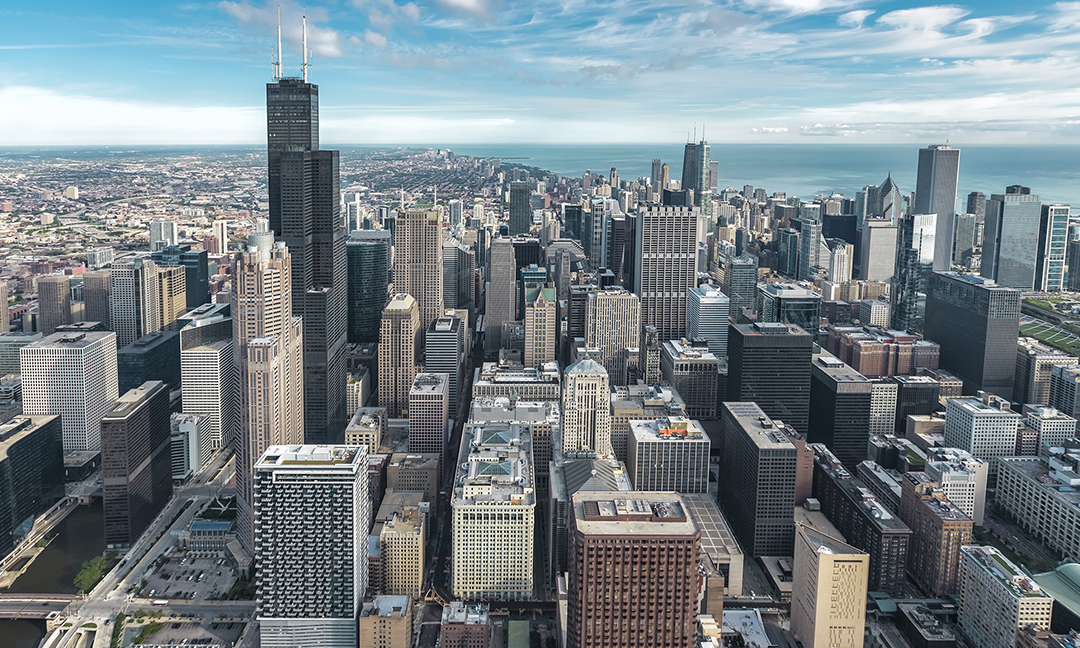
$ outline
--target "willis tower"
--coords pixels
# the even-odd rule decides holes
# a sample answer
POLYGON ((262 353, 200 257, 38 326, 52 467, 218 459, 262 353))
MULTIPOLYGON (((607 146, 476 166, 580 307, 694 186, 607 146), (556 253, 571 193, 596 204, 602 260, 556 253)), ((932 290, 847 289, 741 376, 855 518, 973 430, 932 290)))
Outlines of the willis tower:
POLYGON ((274 68, 274 82, 267 85, 268 183, 269 188, 270 226, 278 240, 285 243, 292 257, 292 314, 303 318, 304 361, 304 443, 335 443, 340 441, 346 423, 345 400, 345 347, 347 332, 347 269, 344 227, 340 221, 339 172, 339 150, 319 150, 318 85, 309 83, 305 27, 303 77, 284 77, 281 72, 281 51, 279 26, 278 58, 274 68))

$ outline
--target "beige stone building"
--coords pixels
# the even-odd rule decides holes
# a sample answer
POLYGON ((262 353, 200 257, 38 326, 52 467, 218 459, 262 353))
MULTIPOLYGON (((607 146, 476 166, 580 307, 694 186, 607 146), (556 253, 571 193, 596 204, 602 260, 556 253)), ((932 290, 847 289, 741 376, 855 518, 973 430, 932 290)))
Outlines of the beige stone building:
POLYGON ((802 524, 796 526, 791 614, 791 632, 807 648, 862 648, 864 641, 866 602, 869 573, 869 554, 802 524))

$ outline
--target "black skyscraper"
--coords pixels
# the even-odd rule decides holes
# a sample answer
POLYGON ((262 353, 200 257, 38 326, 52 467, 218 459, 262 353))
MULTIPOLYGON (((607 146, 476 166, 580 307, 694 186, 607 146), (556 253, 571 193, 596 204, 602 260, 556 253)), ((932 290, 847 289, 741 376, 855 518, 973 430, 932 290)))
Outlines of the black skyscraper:
POLYGON ((852 472, 859 463, 867 458, 867 446, 869 435, 871 396, 871 381, 826 351, 814 356, 812 365, 810 389, 810 414, 807 440, 812 443, 824 443, 852 472))
POLYGON ((532 223, 531 194, 528 182, 517 181, 510 184, 510 199, 509 230, 511 235, 528 234, 532 223))
POLYGON ((729 366, 726 402, 755 402, 770 418, 779 419, 803 433, 807 432, 813 339, 807 332, 797 326, 778 323, 757 323, 753 324, 729 324, 728 355, 729 366))
POLYGON ((271 228, 278 239, 285 242, 292 257, 293 315, 303 316, 305 417, 305 441, 311 443, 337 442, 345 425, 345 349, 347 326, 347 271, 344 228, 340 222, 339 151, 319 150, 318 113, 318 87, 301 79, 283 78, 267 85, 268 175, 271 228))
POLYGON ((347 244, 348 272, 348 342, 353 343, 378 342, 382 313, 388 299, 388 289, 390 273, 390 259, 391 237, 387 230, 360 230, 352 233, 347 244))

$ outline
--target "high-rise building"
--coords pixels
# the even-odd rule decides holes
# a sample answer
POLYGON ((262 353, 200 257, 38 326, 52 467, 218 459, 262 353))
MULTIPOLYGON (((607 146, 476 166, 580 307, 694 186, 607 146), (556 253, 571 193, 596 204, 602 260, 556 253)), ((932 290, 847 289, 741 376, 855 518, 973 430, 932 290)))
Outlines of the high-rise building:
POLYGON ((65 481, 64 452, 60 416, 16 416, 11 420, 0 424, 0 552, 7 556, 30 529, 26 523, 32 522, 65 494, 64 487, 65 481))
POLYGON ((791 633, 807 648, 861 648, 864 644, 865 615, 869 570, 869 556, 864 552, 846 543, 800 523, 796 526, 792 582, 791 617, 791 633))
POLYGON ((182 266, 184 270, 185 301, 188 309, 196 308, 210 300, 208 255, 207 250, 192 249, 192 244, 185 244, 166 247, 159 251, 154 252, 151 256, 155 263, 160 266, 182 266))
POLYGON ((254 465, 256 545, 255 552, 259 572, 256 597, 262 647, 272 648, 355 647, 357 643, 357 620, 368 581, 367 548, 371 514, 367 477, 368 451, 364 446, 269 446, 254 465))
POLYGON ((412 598, 408 596, 381 595, 365 601, 360 611, 358 622, 359 644, 367 648, 392 648, 409 645, 413 635, 413 613, 412 598))
POLYGON ((729 400, 722 405, 721 440, 720 503, 741 546, 752 556, 792 556, 794 537, 794 515, 798 451, 788 436, 780 432, 761 407, 752 402, 733 402, 729 400))
POLYGON ((689 341, 685 339, 664 341, 661 350, 661 374, 664 381, 673 386, 684 399, 687 413, 691 418, 713 419, 717 418, 718 387, 720 366, 720 360, 711 353, 702 340, 689 341))
POLYGON ((708 492, 710 439, 699 422, 681 416, 670 416, 649 420, 631 420, 627 465, 633 486, 637 491, 675 491, 683 494, 708 492))
POLYGON ((207 418, 199 415, 179 413, 172 413, 170 417, 170 449, 171 477, 174 482, 186 482, 206 464, 212 452, 212 441, 207 418))
POLYGON ((821 237, 821 221, 811 216, 806 216, 799 219, 799 253, 797 278, 804 281, 811 280, 816 270, 821 267, 820 259, 821 237))
POLYGON ((206 420, 213 450, 231 446, 236 439, 239 412, 237 362, 233 340, 233 323, 228 314, 228 305, 203 305, 188 315, 189 322, 179 330, 182 401, 182 411, 187 414, 195 414, 206 420))
POLYGON ((868 553, 870 557, 869 587, 873 591, 883 591, 898 596, 905 591, 907 558, 912 532, 882 501, 877 498, 861 479, 853 476, 825 446, 820 444, 809 444, 815 455, 813 486, 813 497, 821 503, 821 510, 846 539, 848 543, 868 553))
MULTIPOLYGON (((975 215, 977 222, 983 222, 985 216, 986 198, 984 192, 970 192, 967 198, 967 205, 966 212, 975 215)), ((981 241, 976 241, 976 245, 981 245, 981 241)))
POLYGON ((640 314, 641 309, 639 297, 633 293, 619 289, 588 291, 584 322, 584 336, 586 348, 598 350, 599 355, 597 359, 607 370, 610 377, 619 376, 619 359, 624 349, 638 347, 640 340, 641 323, 640 314))
POLYGON ((408 395, 409 423, 408 450, 412 453, 428 453, 443 456, 447 439, 448 403, 449 386, 447 374, 431 373, 417 373, 408 395))
POLYGON ((930 251, 928 256, 933 259, 933 271, 949 271, 952 257, 952 243, 954 236, 954 217, 956 206, 960 150, 953 148, 946 144, 929 146, 919 150, 918 170, 916 184, 915 203, 911 213, 923 215, 936 214, 934 250, 930 251))
POLYGON ((829 280, 834 283, 841 283, 850 281, 852 277, 852 266, 854 259, 854 245, 837 239, 832 239, 834 242, 830 250, 828 274, 829 280))
POLYGON ((1013 400, 1022 404, 1049 404, 1051 375, 1053 367, 1074 365, 1080 361, 1077 357, 1068 355, 1033 338, 1022 337, 1018 339, 1016 370, 1014 385, 1013 400))
POLYGON ((369 590, 375 590, 385 594, 418 597, 422 596, 425 571, 428 565, 425 560, 425 547, 428 511, 421 509, 424 493, 417 491, 394 491, 388 490, 375 518, 370 536, 378 537, 380 574, 369 572, 369 590))
POLYGON ((425 333, 425 369, 430 373, 442 373, 448 376, 448 402, 451 408, 450 416, 457 416, 454 410, 459 402, 462 386, 462 371, 465 349, 465 336, 468 334, 461 319, 450 315, 446 315, 433 321, 425 333))
POLYGON ((419 333, 419 313, 416 300, 410 294, 398 293, 392 297, 382 313, 378 359, 378 385, 377 390, 379 407, 385 407, 392 418, 399 418, 408 404, 408 395, 418 370, 416 360, 416 346, 419 333))
POLYGON ((512 239, 501 237, 493 240, 491 246, 489 279, 485 293, 485 349, 488 353, 497 352, 501 345, 501 330, 504 323, 516 321, 515 281, 516 267, 512 239))
POLYGON ((469 247, 454 239, 450 239, 443 242, 443 297, 444 307, 448 309, 455 309, 459 308, 472 309, 475 305, 473 294, 474 290, 476 263, 476 256, 474 251, 469 247))
POLYGON ((37 278, 38 301, 39 317, 38 330, 44 335, 51 335, 58 326, 71 323, 72 319, 70 278, 65 275, 47 275, 37 278))
POLYGON ((634 492, 632 498, 615 498, 606 493, 580 492, 573 496, 573 526, 569 549, 567 648, 614 646, 626 648, 687 648, 696 644, 697 577, 701 552, 701 533, 689 514, 686 503, 678 493, 634 492))
POLYGON ((799 265, 800 236, 798 230, 791 228, 785 228, 778 232, 777 272, 783 276, 794 279, 798 277, 799 265))
POLYGON ((634 271, 634 285, 641 300, 641 324, 656 327, 661 340, 677 339, 685 335, 687 292, 696 286, 697 223, 699 211, 693 208, 665 206, 650 206, 639 212, 636 228, 636 255, 634 271))
POLYGON ((463 433, 451 501, 451 521, 452 569, 449 587, 455 596, 467 600, 489 599, 514 600, 532 600, 535 596, 534 544, 536 512, 536 490, 530 433, 522 426, 510 423, 484 423, 467 426, 463 433))
POLYGON ((303 356, 304 440, 310 443, 326 443, 338 440, 345 426, 345 351, 347 320, 347 267, 344 228, 340 218, 339 152, 319 149, 318 86, 307 82, 306 75, 304 79, 280 78, 266 86, 268 153, 269 225, 279 240, 286 244, 292 259, 292 315, 303 317, 303 356))
POLYGON ((604 367, 590 358, 583 358, 568 367, 565 372, 562 399, 562 447, 564 451, 592 450, 601 457, 612 455, 610 409, 610 391, 608 374, 604 367))
POLYGON ((238 537, 247 551, 254 552, 254 496, 252 478, 255 462, 269 446, 302 443, 304 436, 304 320, 293 314, 292 259, 290 252, 283 243, 274 243, 272 231, 258 231, 251 234, 246 248, 235 253, 230 310, 232 314, 233 341, 239 387, 239 420, 236 451, 238 537))
POLYGON ((1042 292, 1059 292, 1065 289, 1065 274, 1070 208, 1068 204, 1048 204, 1041 205, 1041 217, 1039 223, 1038 249, 1035 261, 1035 290, 1042 292))
POLYGON ((443 252, 442 227, 436 212, 429 210, 399 210, 394 236, 394 251, 393 282, 395 291, 408 293, 416 299, 421 330, 425 330, 428 325, 443 314, 443 252))
POLYGON ((160 284, 158 279, 156 264, 148 257, 138 257, 114 262, 109 277, 109 322, 117 338, 117 343, 121 348, 148 334, 161 330, 160 284))
POLYGON ((988 475, 988 462, 974 457, 969 453, 959 448, 934 448, 928 453, 925 471, 929 478, 944 492, 946 497, 977 525, 983 526, 986 498, 986 487, 988 475))
POLYGON ((758 257, 748 253, 731 258, 720 254, 720 260, 722 267, 719 273, 721 277, 721 289, 730 299, 730 310, 731 318, 737 320, 744 309, 755 310, 757 301, 758 257))
MULTIPOLYGON (((111 271, 110 269, 88 271, 83 274, 84 312, 84 321, 100 321, 105 328, 111 330, 109 290, 111 271)), ((2 315, 6 318, 6 307, 2 315)))
POLYGON ((726 389, 727 401, 757 403, 767 415, 781 420, 802 432, 808 431, 808 418, 813 337, 800 328, 780 323, 756 323, 752 324, 730 324, 728 340, 728 377, 726 389))
POLYGON ((809 442, 826 444, 850 471, 866 458, 869 435, 872 389, 871 381, 826 351, 814 354, 811 370, 809 409, 809 420, 807 438, 809 442))
POLYGON ((181 365, 179 335, 173 331, 159 331, 147 335, 117 351, 118 379, 118 390, 121 394, 140 385, 144 382, 157 379, 162 380, 170 390, 180 387, 181 377, 181 365))
POLYGON ((1015 373, 1020 310, 1020 291, 980 277, 950 273, 934 273, 928 282, 925 328, 926 337, 940 345, 940 363, 942 368, 955 374, 964 380, 964 393, 973 394, 979 390, 986 390, 1004 398, 1012 398, 1015 373))
POLYGON ((1075 439, 1077 428, 1077 420, 1052 407, 1035 406, 1030 409, 1023 421, 1023 426, 1037 434, 1040 450, 1044 448, 1063 447, 1067 442, 1075 439))
POLYGON ((863 225, 860 244, 859 278, 868 281, 889 282, 895 272, 895 255, 898 232, 897 224, 891 219, 881 218, 867 218, 863 225))
POLYGON ((149 235, 150 251, 155 252, 163 249, 169 246, 174 246, 178 244, 178 227, 175 221, 158 219, 151 222, 149 226, 149 235))
POLYGON ((714 286, 702 285, 689 291, 688 300, 688 338, 693 339, 701 339, 706 340, 710 352, 718 357, 726 357, 729 317, 731 313, 731 299, 714 286))
POLYGON ((926 472, 909 472, 904 474, 901 483, 901 503, 899 513, 901 518, 911 529, 913 533, 908 555, 908 573, 921 589, 932 596, 943 597, 957 592, 959 585, 960 548, 972 543, 973 521, 949 499, 945 491, 926 472))
POLYGON ((217 240, 220 247, 220 253, 225 254, 229 252, 229 245, 230 241, 229 234, 229 225, 228 221, 222 220, 215 220, 212 224, 212 234, 217 240))
POLYGON ((512 237, 521 234, 528 234, 532 223, 531 194, 529 183, 522 181, 510 182, 509 195, 509 232, 512 237))
POLYGON ((892 285, 892 327, 901 330, 917 330, 922 328, 928 279, 933 270, 937 221, 941 216, 932 213, 926 214, 918 213, 903 216, 899 219, 895 267, 892 285))
POLYGON ((101 419, 118 398, 118 382, 116 334, 112 332, 90 332, 86 333, 56 333, 20 348, 23 413, 30 416, 59 415, 63 432, 63 443, 65 452, 101 449, 101 419))
POLYGON ((870 416, 868 430, 870 436, 894 433, 896 428, 896 418, 898 395, 899 389, 896 383, 880 378, 871 378, 870 416))
POLYGON ((998 285, 1028 291, 1036 289, 1036 266, 1040 249, 1038 243, 1043 210, 1039 196, 1031 194, 1026 187, 1008 187, 1005 194, 992 194, 986 204, 985 235, 980 273, 984 277, 994 280, 998 285))
POLYGON ((952 255, 952 263, 967 266, 970 262, 975 245, 975 239, 976 223, 974 213, 955 214, 953 250, 952 255))
POLYGON ((348 268, 348 343, 369 343, 378 341, 382 309, 386 304, 390 282, 391 235, 388 230, 357 230, 351 233, 346 245, 346 253, 348 268))
POLYGON ((639 351, 641 379, 646 385, 655 385, 662 380, 661 363, 661 346, 656 328, 645 324, 642 328, 641 341, 639 345, 639 351))
POLYGON ((157 265, 157 272, 160 321, 160 329, 165 330, 174 330, 176 320, 186 309, 186 286, 185 267, 177 265, 157 265))
POLYGON ((997 471, 997 457, 1015 456, 1017 432, 1021 422, 1021 416, 1010 409, 1010 402, 992 395, 984 393, 981 398, 950 398, 946 404, 944 443, 946 447, 961 449, 989 463, 989 482, 994 482, 997 471))
POLYGON ((1016 645, 1017 632, 1022 628, 1049 629, 1054 599, 1040 589, 1038 584, 994 547, 978 546, 961 547, 961 564, 959 598, 960 605, 958 617, 960 626, 975 644, 984 648, 1011 648, 1016 645))
POLYGON ((682 174, 681 190, 693 191, 694 201, 694 206, 699 208, 705 215, 711 215, 711 204, 712 192, 710 188, 709 168, 710 164, 710 145, 702 138, 698 143, 687 143, 685 147, 682 174))
POLYGON ((1075 418, 1080 417, 1080 365, 1076 364, 1065 366, 1052 366, 1048 404, 1053 407, 1075 418))
POLYGON ((134 543, 168 502, 172 494, 171 435, 168 386, 159 381, 150 381, 123 394, 101 419, 101 437, 106 547, 119 548, 127 547, 134 543))
POLYGON ((555 289, 535 286, 522 289, 525 298, 524 311, 524 347, 523 362, 526 367, 538 367, 546 363, 555 361, 555 345, 558 328, 558 322, 555 295, 555 289))
POLYGON ((792 283, 771 283, 758 286, 757 309, 759 322, 777 322, 797 326, 813 336, 817 334, 820 322, 821 302, 821 295, 801 285, 792 283))

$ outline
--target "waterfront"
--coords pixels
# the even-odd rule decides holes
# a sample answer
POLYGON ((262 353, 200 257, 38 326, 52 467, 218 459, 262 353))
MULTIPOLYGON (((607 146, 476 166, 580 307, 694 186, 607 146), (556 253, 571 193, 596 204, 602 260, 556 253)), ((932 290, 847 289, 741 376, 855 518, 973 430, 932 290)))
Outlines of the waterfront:
POLYGON ((104 552, 104 518, 102 501, 98 499, 88 506, 79 506, 59 524, 55 537, 45 549, 5 593, 46 593, 75 594, 76 590, 73 581, 83 562, 104 552))
POLYGON ((45 635, 45 621, 0 620, 0 648, 36 648, 41 640, 45 635))

